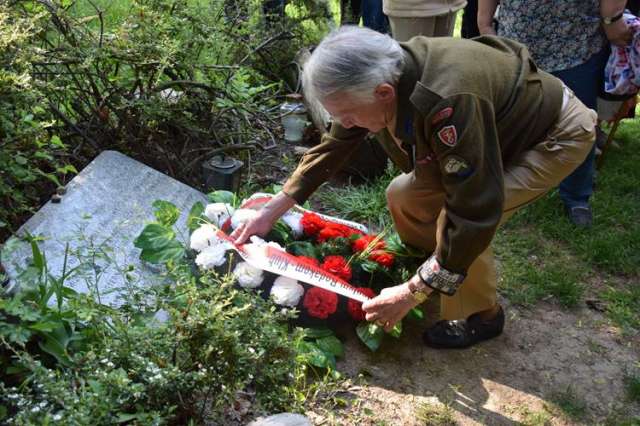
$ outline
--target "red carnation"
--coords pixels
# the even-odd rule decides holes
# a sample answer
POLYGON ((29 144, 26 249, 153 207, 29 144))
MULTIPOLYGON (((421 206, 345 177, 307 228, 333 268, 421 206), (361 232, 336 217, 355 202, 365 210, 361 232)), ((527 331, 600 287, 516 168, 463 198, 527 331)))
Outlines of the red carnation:
POLYGON ((376 262, 382 266, 389 268, 393 266, 395 258, 393 254, 386 252, 382 250, 374 250, 369 256, 370 259, 376 262))
POLYGON ((336 311, 338 302, 338 297, 336 293, 317 287, 311 287, 306 293, 303 300, 303 305, 308 311, 311 316, 322 319, 325 319, 336 311))
POLYGON ((305 256, 297 256, 297 259, 304 263, 305 263, 318 267, 320 266, 320 264, 318 260, 314 258, 305 256))
MULTIPOLYGON (((365 320, 365 313, 362 309, 362 303, 352 299, 349 299, 347 303, 347 309, 352 318, 357 321, 361 321, 365 320)), ((375 293, 372 289, 364 287, 358 287, 357 290, 361 293, 371 298, 375 297, 375 293)))
POLYGON ((310 212, 305 212, 302 216, 301 223, 303 230, 304 234, 308 236, 312 236, 316 235, 319 231, 325 227, 327 223, 318 215, 314 213, 310 212))
POLYGON ((318 242, 324 242, 329 239, 341 238, 348 238, 352 232, 351 228, 344 225, 332 223, 327 223, 327 225, 318 233, 317 238, 318 242))
POLYGON ((351 268, 347 265, 347 261, 344 257, 337 255, 332 255, 324 257, 324 262, 322 263, 321 268, 345 280, 345 281, 349 281, 352 273, 351 268))
MULTIPOLYGON (((372 243, 377 237, 373 235, 365 235, 355 240, 352 244, 352 249, 356 252, 362 252, 366 250, 372 243)), ((384 249, 386 245, 385 244, 384 240, 380 239, 373 248, 376 249, 384 249)))

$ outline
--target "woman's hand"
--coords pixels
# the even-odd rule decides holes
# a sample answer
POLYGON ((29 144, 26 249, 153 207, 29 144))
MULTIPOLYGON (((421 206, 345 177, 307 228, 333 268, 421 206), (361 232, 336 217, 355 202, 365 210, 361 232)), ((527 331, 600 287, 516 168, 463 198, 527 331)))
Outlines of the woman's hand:
POLYGON ((236 244, 242 244, 248 240, 252 235, 264 236, 268 233, 279 218, 286 212, 296 204, 296 200, 282 192, 279 192, 260 210, 257 216, 234 230, 230 236, 236 244))
POLYGON ((383 289, 379 295, 372 299, 363 303, 362 308, 366 314, 366 321, 374 321, 379 325, 383 327, 386 332, 390 332, 397 323, 413 308, 419 304, 412 295, 410 291, 407 283, 383 289))

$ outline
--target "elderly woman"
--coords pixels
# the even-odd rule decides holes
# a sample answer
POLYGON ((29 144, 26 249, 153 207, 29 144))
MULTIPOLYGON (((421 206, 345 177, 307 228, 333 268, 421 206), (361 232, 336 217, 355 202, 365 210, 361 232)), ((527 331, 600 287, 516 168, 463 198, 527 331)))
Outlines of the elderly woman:
POLYGON ((442 319, 424 333, 424 342, 433 347, 464 347, 501 334, 505 316, 496 299, 496 277, 490 244, 497 227, 519 208, 539 198, 556 185, 585 159, 594 142, 596 117, 558 79, 538 69, 521 44, 491 35, 473 40, 416 37, 404 44, 366 28, 344 27, 324 38, 307 63, 302 75, 306 96, 320 101, 334 119, 330 133, 324 136, 321 144, 308 151, 281 191, 255 218, 233 234, 239 244, 254 234, 265 234, 283 213, 297 203, 302 204, 318 186, 349 161, 368 132, 376 133, 381 144, 402 172, 387 188, 388 205, 397 231, 404 242, 432 254, 408 281, 385 289, 378 296, 363 304, 368 320, 379 322, 389 331, 408 311, 434 293, 440 293, 442 319))

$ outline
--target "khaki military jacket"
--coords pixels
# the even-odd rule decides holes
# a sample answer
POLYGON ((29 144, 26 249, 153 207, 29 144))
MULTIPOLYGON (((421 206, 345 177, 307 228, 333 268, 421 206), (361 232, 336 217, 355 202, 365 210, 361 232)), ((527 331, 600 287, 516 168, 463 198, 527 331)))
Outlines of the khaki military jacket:
MULTIPOLYGON (((402 141, 402 149, 395 143, 386 129, 376 135, 393 162, 405 173, 415 172, 416 179, 439 179, 447 197, 443 207, 446 216, 436 252, 437 259, 445 269, 464 274, 473 261, 490 244, 503 212, 504 198, 503 170, 524 151, 543 140, 559 116, 563 90, 561 81, 538 69, 524 46, 514 41, 488 35, 473 40, 416 37, 401 45, 405 52, 403 73, 397 86, 398 98, 395 137, 402 141)), ((367 130, 360 128, 346 129, 333 122, 330 132, 322 137, 322 142, 304 155, 298 167, 283 187, 283 191, 302 204, 317 187, 344 166, 367 134, 367 130)))

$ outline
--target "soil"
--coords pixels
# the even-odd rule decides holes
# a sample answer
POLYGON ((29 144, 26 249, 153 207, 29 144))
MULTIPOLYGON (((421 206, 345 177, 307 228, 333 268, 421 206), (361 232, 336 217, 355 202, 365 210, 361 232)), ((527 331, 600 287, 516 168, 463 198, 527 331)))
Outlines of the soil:
MULTIPOLYGON (((572 311, 547 303, 542 303, 532 309, 509 305, 503 299, 507 321, 504 334, 465 350, 436 350, 428 348, 422 343, 421 332, 436 319, 428 317, 423 324, 407 324, 399 341, 389 337, 377 353, 372 353, 352 334, 347 336, 344 360, 338 363, 338 369, 348 378, 340 395, 346 402, 346 408, 337 407, 308 414, 315 424, 376 425, 499 425, 542 424, 561 425, 588 424, 620 424, 620 420, 640 416, 640 404, 627 401, 623 377, 630 371, 637 371, 640 354, 640 339, 624 335, 610 326, 601 314, 586 307, 572 311), (563 402, 572 417, 558 407, 563 402)), ((437 313, 437 307, 432 304, 424 311, 437 313)))

